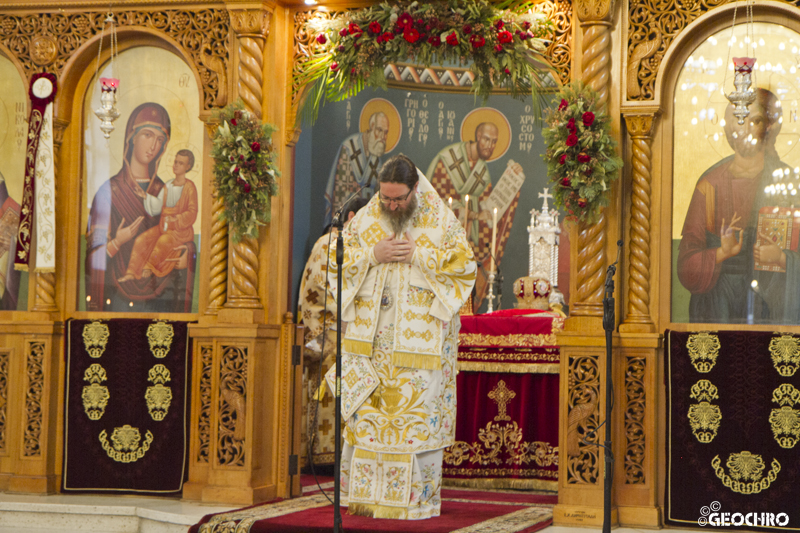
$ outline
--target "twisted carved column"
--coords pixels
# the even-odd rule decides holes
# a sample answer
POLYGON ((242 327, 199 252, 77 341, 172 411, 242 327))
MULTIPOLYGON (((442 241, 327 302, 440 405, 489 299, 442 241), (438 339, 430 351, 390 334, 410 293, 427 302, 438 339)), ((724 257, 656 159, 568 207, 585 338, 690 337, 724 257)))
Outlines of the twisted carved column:
MULTIPOLYGON (((238 93, 244 102, 245 108, 261 120, 262 116, 263 51, 269 27, 269 12, 260 10, 230 10, 231 24, 237 36, 238 48, 238 70, 237 85, 238 93)), ((239 242, 232 245, 231 250, 229 298, 226 307, 260 308, 258 276, 259 264, 259 244, 256 239, 244 238, 239 242)))
MULTIPOLYGON (((56 296, 55 292, 55 272, 36 272, 36 285, 33 311, 48 312, 54 312, 58 310, 55 301, 56 296)), ((54 156, 55 190, 57 196, 59 180, 60 149, 63 141, 63 133, 70 122, 54 117, 53 127, 54 143, 53 158, 54 156)))
POLYGON ((228 229, 226 221, 220 219, 224 205, 222 197, 216 197, 212 208, 211 251, 210 263, 209 296, 206 314, 216 314, 226 304, 227 288, 228 246, 228 229))
POLYGON ((630 224, 631 229, 629 263, 629 279, 628 304, 625 324, 638 324, 653 325, 649 312, 650 296, 650 239, 651 171, 652 165, 651 148, 654 113, 647 114, 626 115, 625 120, 632 139, 632 202, 630 224))
MULTIPOLYGON (((613 0, 576 0, 574 8, 583 29, 582 52, 582 80, 600 95, 599 108, 604 109, 608 104, 611 55, 611 25, 610 20, 614 4, 613 0)), ((579 224, 578 245, 578 267, 576 284, 577 296, 572 315, 580 316, 603 316, 602 302, 606 261, 607 219, 604 211, 594 224, 579 224)))

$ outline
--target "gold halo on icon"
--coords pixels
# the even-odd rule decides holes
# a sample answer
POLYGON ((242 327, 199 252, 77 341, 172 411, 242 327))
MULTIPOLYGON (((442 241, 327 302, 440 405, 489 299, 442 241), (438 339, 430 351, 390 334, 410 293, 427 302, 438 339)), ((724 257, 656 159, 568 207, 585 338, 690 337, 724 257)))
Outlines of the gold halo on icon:
POLYGON ((394 104, 383 98, 373 98, 366 103, 362 108, 359 120, 359 131, 363 132, 369 130, 369 120, 372 115, 377 112, 383 112, 387 117, 389 121, 389 129, 385 151, 385 153, 389 153, 396 147, 399 142, 402 131, 402 127, 400 115, 394 104))
POLYGON ((460 131, 461 141, 466 142, 475 141, 475 131, 478 125, 485 122, 493 123, 498 128, 498 140, 494 151, 491 158, 487 162, 495 161, 504 155, 509 150, 511 139, 511 127, 506 117, 499 111, 493 108, 486 107, 482 107, 473 110, 465 116, 462 122, 460 131))

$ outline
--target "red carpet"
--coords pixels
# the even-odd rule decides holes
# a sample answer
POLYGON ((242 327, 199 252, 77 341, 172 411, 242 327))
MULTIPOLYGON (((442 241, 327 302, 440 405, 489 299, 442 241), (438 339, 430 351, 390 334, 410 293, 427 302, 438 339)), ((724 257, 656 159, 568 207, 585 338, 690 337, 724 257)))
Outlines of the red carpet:
MULTIPOLYGON (((442 513, 440 517, 416 521, 376 519, 347 514, 346 508, 342 507, 342 524, 344 533, 369 533, 373 532, 420 533, 532 533, 552 524, 552 507, 558 498, 551 494, 538 494, 521 491, 490 491, 459 488, 444 488, 442 492, 442 513)), ((303 481, 305 497, 264 504, 222 514, 205 516, 200 523, 192 526, 189 533, 219 533, 233 531, 240 533, 327 533, 332 531, 333 507, 319 490, 311 476, 310 483, 305 475, 303 481)), ((330 495, 332 482, 331 478, 320 478, 323 487, 330 495)))

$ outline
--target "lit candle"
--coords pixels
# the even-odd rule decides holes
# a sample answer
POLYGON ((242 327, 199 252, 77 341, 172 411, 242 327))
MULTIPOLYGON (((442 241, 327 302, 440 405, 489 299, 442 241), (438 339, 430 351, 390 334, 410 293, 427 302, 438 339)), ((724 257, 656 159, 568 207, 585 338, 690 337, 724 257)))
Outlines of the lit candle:
POLYGON ((496 243, 497 229, 497 206, 493 210, 493 226, 492 230, 491 253, 492 255, 490 265, 491 263, 491 267, 490 271, 495 272, 496 243))
POLYGON ((452 197, 449 197, 448 200, 448 204, 450 209, 452 210, 452 197))
POLYGON ((469 235, 469 231, 467 228, 469 220, 469 195, 465 195, 464 204, 464 227, 467 232, 468 237, 469 235))

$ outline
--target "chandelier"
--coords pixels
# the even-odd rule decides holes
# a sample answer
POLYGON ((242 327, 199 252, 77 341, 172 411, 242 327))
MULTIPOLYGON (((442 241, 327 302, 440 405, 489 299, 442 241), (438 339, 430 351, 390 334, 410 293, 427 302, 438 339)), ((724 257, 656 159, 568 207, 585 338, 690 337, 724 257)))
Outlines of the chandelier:
POLYGON ((114 61, 118 52, 116 27, 113 15, 110 11, 105 19, 99 42, 98 55, 95 78, 99 73, 99 71, 102 49, 106 26, 110 26, 111 70, 111 78, 100 78, 101 92, 101 106, 93 112, 99 118, 101 131, 106 139, 110 138, 110 134, 114 129, 114 121, 121 115, 116 107, 117 99, 117 91, 119 84, 119 80, 114 75, 114 61))
MULTIPOLYGON (((738 120, 738 124, 742 125, 750 112, 749 107, 755 100, 755 91, 753 87, 753 80, 755 57, 733 57, 734 71, 734 84, 735 90, 725 96, 734 107, 733 114, 738 120)), ((746 35, 744 40, 746 45, 746 53, 751 51, 754 56, 754 48, 751 48, 754 38, 752 6, 754 0, 746 0, 747 13, 746 18, 746 35)), ((738 3, 734 8, 733 22, 731 30, 731 37, 729 43, 728 58, 730 54, 735 38, 733 33, 736 22, 738 3)))

